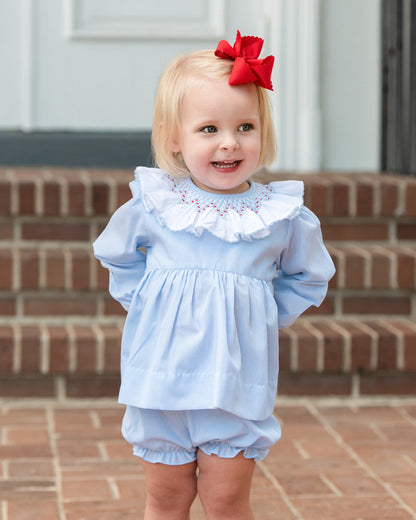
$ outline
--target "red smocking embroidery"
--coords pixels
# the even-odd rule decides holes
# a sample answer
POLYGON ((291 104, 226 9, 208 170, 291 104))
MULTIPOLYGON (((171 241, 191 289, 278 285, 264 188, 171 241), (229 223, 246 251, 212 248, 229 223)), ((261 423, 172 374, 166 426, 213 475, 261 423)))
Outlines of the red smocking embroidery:
MULTIPOLYGON (((212 201, 203 201, 201 202, 199 198, 190 196, 185 189, 180 189, 181 182, 176 182, 173 178, 169 177, 173 185, 172 192, 178 193, 181 203, 188 205, 194 205, 198 214, 210 208, 215 209, 218 215, 222 217, 226 216, 231 211, 235 211, 241 218, 246 210, 250 210, 257 214, 260 211, 262 202, 271 199, 271 195, 273 191, 271 187, 267 185, 262 187, 259 194, 258 190, 255 197, 248 195, 246 200, 242 200, 240 205, 233 204, 227 200, 221 201, 225 203, 218 205, 212 201)), ((207 199, 209 196, 207 193, 207 199)))

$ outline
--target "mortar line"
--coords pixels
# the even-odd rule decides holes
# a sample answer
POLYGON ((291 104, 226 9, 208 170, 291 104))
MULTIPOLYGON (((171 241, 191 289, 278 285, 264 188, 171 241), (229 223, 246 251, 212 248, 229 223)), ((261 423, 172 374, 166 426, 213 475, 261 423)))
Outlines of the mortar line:
POLYGON ((46 413, 51 452, 52 454, 52 461, 54 470, 55 478, 55 485, 56 501, 59 519, 60 520, 66 520, 66 516, 63 504, 62 479, 62 474, 60 466, 59 458, 55 434, 55 426, 54 411, 55 407, 47 406, 46 409, 46 413))
POLYGON ((2 500, 1 503, 1 520, 8 520, 8 504, 7 500, 2 500))

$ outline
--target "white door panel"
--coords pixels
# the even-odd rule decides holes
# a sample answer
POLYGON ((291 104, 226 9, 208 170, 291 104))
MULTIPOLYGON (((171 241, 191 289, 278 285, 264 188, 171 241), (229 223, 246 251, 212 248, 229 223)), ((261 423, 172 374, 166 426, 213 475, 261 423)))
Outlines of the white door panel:
POLYGON ((8 48, 14 56, 5 65, 13 76, 13 84, 19 84, 21 89, 14 89, 0 84, 0 99, 9 99, 9 109, 0 114, 0 127, 33 130, 128 131, 147 130, 151 128, 154 94, 161 73, 166 64, 177 54, 197 49, 214 48, 221 38, 233 41, 238 27, 244 35, 264 33, 265 19, 262 0, 231 0, 143 0, 2 0, 3 22, 11 17, 16 30, 10 30, 7 37, 14 40, 8 48))

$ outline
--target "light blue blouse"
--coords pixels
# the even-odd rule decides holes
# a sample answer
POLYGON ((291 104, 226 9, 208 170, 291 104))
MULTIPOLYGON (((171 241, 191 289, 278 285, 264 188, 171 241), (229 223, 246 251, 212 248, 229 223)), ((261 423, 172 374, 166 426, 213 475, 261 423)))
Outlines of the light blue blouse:
POLYGON ((104 231, 94 243, 94 254, 110 272, 109 292, 128 310, 122 339, 120 403, 143 408, 173 410, 208 409, 219 408, 247 419, 263 420, 272 414, 277 387, 278 369, 278 328, 287 327, 311 305, 319 306, 326 295, 328 282, 335 272, 331 258, 323 244, 319 221, 303 204, 303 183, 296 181, 274 182, 266 186, 251 182, 249 190, 241 194, 227 195, 208 193, 196 187, 190 178, 174 179, 159 169, 137 168, 134 181, 130 183, 132 198, 115 212, 104 231))

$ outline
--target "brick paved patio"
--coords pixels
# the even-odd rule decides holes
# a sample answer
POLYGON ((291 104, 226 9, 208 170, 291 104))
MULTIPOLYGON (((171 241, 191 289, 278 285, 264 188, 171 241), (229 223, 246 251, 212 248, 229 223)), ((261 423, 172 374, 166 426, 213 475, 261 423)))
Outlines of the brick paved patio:
MULTIPOLYGON (((416 519, 416 399, 358 401, 350 400, 303 400, 285 399, 280 402, 276 413, 283 425, 283 437, 265 461, 257 465, 252 496, 252 502, 257 520, 393 520, 416 519)), ((109 400, 86 401, 22 400, 1 400, 0 420, 0 520, 139 520, 142 516, 145 495, 143 475, 138 461, 119 433, 122 408, 109 400)), ((197 501, 193 508, 192 520, 205 518, 197 501)))

